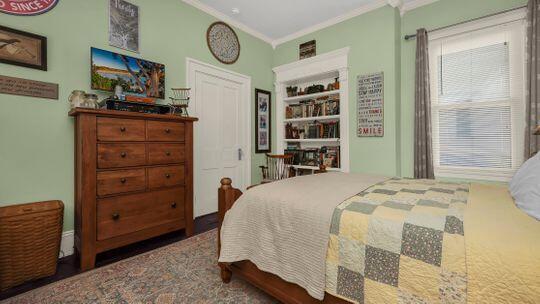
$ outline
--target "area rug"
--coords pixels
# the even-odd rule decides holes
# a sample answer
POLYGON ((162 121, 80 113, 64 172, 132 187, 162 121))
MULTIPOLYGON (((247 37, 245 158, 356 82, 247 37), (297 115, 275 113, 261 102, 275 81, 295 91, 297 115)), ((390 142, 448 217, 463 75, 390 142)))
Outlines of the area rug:
POLYGON ((222 284, 217 264, 217 229, 193 237, 110 265, 109 265, 36 289, 24 294, 6 300, 0 303, 26 304, 45 303, 177 303, 275 303, 277 302, 258 289, 239 279, 234 277, 229 284, 222 284))

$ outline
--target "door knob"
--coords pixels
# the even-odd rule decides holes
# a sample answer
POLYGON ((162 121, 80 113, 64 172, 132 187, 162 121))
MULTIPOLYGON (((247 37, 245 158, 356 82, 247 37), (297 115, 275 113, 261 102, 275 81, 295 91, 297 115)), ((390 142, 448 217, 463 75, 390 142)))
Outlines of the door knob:
POLYGON ((120 154, 122 158, 124 158, 128 155, 127 154, 126 152, 121 152, 121 154, 120 154))

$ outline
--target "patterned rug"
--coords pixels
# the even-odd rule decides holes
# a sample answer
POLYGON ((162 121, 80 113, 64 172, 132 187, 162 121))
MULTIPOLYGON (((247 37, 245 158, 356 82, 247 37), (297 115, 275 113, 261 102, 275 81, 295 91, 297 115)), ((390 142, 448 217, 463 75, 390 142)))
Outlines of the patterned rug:
POLYGON ((254 287, 234 276, 230 284, 222 284, 217 263, 217 230, 213 230, 188 239, 103 267, 60 281, 6 300, 0 303, 26 304, 45 303, 92 303, 276 303, 276 301, 254 287))

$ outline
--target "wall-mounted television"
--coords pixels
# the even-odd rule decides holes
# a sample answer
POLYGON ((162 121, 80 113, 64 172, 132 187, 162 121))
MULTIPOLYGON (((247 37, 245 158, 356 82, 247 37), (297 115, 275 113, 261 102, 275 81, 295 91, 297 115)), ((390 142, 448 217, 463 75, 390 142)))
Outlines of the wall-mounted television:
POLYGON ((142 97, 147 97, 165 99, 165 65, 149 61, 96 48, 91 48, 91 87, 93 90, 110 91, 114 91, 116 85, 122 86, 126 95, 132 95, 142 97))

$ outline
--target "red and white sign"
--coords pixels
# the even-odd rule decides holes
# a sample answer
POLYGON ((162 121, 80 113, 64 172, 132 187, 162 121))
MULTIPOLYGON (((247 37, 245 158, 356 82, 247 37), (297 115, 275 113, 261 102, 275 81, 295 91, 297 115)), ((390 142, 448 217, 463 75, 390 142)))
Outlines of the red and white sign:
POLYGON ((29 16, 42 14, 47 12, 55 7, 59 0, 0 0, 0 12, 8 14, 23 16, 29 16))

